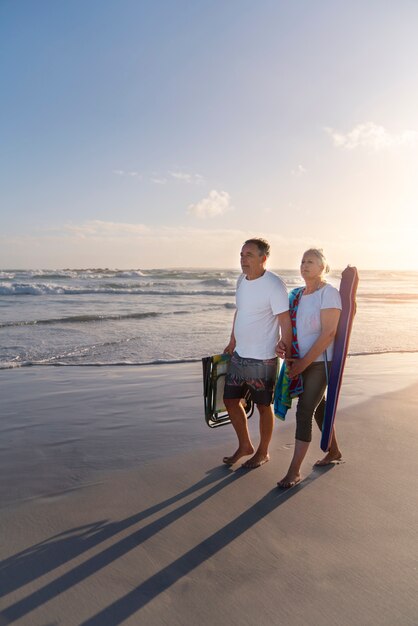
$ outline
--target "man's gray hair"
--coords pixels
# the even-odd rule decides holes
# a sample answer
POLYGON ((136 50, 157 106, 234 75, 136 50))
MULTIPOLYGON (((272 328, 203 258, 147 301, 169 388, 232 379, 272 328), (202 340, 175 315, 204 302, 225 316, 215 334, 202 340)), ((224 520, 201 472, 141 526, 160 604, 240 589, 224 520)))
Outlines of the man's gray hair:
POLYGON ((245 244, 252 244, 256 245, 260 254, 260 256, 264 256, 268 257, 270 253, 270 245, 265 239, 261 238, 252 238, 245 241, 245 244))

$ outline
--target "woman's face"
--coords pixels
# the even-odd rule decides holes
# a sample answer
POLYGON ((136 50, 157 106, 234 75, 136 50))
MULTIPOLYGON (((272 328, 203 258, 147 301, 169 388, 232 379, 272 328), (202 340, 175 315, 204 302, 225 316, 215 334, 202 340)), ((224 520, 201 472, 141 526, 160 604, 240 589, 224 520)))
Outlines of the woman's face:
POLYGON ((317 279, 321 277, 323 270, 323 266, 321 261, 316 255, 311 253, 308 253, 303 256, 300 268, 301 274, 304 279, 317 279))

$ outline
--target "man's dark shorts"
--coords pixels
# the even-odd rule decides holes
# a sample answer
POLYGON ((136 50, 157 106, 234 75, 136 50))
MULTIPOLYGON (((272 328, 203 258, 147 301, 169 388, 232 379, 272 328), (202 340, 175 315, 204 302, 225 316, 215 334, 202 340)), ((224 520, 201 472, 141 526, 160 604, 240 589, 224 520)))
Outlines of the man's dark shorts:
POLYGON ((277 357, 272 359, 262 360, 240 357, 235 351, 231 358, 225 380, 224 399, 239 399, 244 397, 247 390, 248 390, 254 403, 267 406, 271 404, 276 380, 277 368, 277 357))

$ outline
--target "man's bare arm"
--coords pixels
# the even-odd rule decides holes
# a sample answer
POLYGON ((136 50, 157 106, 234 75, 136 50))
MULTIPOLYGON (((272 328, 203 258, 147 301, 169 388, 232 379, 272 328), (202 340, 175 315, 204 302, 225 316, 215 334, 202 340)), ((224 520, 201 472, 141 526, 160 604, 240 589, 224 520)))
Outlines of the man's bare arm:
POLYGON ((235 349, 236 343, 234 332, 235 321, 237 313, 237 311, 235 311, 230 339, 230 340, 227 346, 225 347, 224 352, 232 355, 235 349))
POLYGON ((291 354, 292 334, 292 328, 289 310, 278 315, 278 317, 281 333, 281 341, 285 346, 286 358, 290 358, 291 354))

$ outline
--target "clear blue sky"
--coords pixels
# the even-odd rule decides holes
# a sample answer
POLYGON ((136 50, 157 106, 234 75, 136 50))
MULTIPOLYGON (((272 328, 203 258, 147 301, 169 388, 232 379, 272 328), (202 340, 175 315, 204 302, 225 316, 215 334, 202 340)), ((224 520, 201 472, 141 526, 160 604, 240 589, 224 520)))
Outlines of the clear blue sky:
POLYGON ((130 0, 0 0, 0 214, 0 267, 95 267, 235 266, 243 239, 257 234, 271 240, 274 267, 296 267, 303 250, 310 245, 321 245, 336 268, 349 263, 365 268, 418 268, 415 238, 417 229, 418 177, 418 2, 411 0, 387 1, 297 0, 151 1, 130 0))

